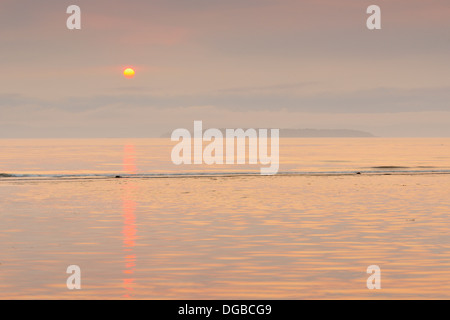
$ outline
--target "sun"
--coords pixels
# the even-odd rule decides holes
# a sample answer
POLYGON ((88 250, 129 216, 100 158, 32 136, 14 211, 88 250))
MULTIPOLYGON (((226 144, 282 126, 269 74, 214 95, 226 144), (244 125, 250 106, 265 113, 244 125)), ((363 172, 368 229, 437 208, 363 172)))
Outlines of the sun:
POLYGON ((135 74, 135 70, 132 68, 126 68, 123 73, 125 77, 129 79, 133 78, 135 74))

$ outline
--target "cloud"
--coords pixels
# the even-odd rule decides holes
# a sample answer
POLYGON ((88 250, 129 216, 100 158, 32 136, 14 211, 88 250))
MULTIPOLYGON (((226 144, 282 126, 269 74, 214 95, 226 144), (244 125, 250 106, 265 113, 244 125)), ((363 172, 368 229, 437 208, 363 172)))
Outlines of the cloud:
POLYGON ((11 107, 30 104, 64 110, 75 113, 115 106, 126 108, 171 108, 201 106, 214 106, 220 109, 243 110, 278 110, 282 109, 299 112, 324 113, 376 113, 389 112, 393 113, 431 111, 450 111, 450 87, 439 87, 407 89, 401 88, 378 88, 346 92, 322 92, 313 95, 309 94, 291 93, 288 89, 303 87, 303 84, 297 85, 280 84, 266 87, 248 87, 227 89, 217 93, 189 95, 168 95, 139 93, 145 89, 140 87, 122 88, 132 93, 109 94, 80 97, 79 96, 56 100, 40 100, 30 97, 12 94, 0 96, 0 106, 7 106, 11 107))
POLYGON ((207 118, 218 126, 230 126, 233 122, 248 127, 276 125, 282 127, 294 126, 299 120, 305 120, 305 127, 336 127, 365 130, 381 130, 377 134, 407 131, 422 123, 425 134, 443 126, 438 117, 449 110, 450 88, 448 57, 450 53, 448 18, 450 11, 447 0, 381 0, 383 29, 372 33, 365 28, 366 8, 372 1, 336 0, 129 0, 80 0, 76 2, 82 9, 82 31, 70 32, 65 27, 66 7, 73 3, 68 0, 2 0, 0 4, 2 50, 0 50, 0 129, 3 135, 91 135, 96 136, 145 135, 152 132, 164 132, 173 125, 181 125, 188 120, 207 118), (126 64, 136 65, 138 72, 133 82, 124 83, 120 68, 126 64), (389 114, 396 121, 386 128, 389 114), (403 122, 402 115, 409 117, 410 122, 403 122), (431 116, 421 118, 424 113, 431 116))
POLYGON ((123 106, 115 106, 73 112, 61 109, 25 107, 20 106, 9 109, 7 117, 0 117, 0 138, 117 138, 140 137, 158 137, 177 128, 192 128, 194 120, 203 120, 205 127, 226 128, 306 128, 329 129, 350 129, 368 131, 378 136, 443 136, 450 137, 450 111, 390 113, 321 113, 301 112, 293 110, 236 110, 219 108, 212 106, 203 106, 160 108, 149 107, 123 106))
POLYGON ((223 89, 219 90, 219 92, 228 93, 264 93, 283 92, 300 89, 316 84, 316 82, 305 82, 301 83, 293 83, 281 84, 266 86, 256 86, 242 87, 238 87, 223 89))
POLYGON ((157 136, 179 127, 191 127, 193 120, 204 120, 206 125, 213 127, 254 127, 287 128, 351 129, 368 131, 380 136, 450 136, 450 128, 448 124, 450 120, 450 87, 419 88, 415 89, 379 88, 343 93, 324 92, 314 95, 303 95, 296 93, 280 94, 279 89, 284 89, 286 85, 272 86, 273 92, 261 93, 259 87, 243 88, 228 92, 219 92, 202 95, 168 95, 146 94, 134 93, 121 93, 59 99, 51 100, 37 99, 18 94, 0 95, 0 137, 142 137, 157 136))

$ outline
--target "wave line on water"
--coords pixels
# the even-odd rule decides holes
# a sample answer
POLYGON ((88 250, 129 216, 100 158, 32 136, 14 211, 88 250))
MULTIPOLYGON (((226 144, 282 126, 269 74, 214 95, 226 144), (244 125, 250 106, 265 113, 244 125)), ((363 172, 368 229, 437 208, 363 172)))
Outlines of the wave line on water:
MULTIPOLYGON (((256 176, 267 177, 266 175, 262 175, 256 171, 230 172, 225 171, 223 172, 211 172, 155 173, 119 174, 110 173, 88 174, 26 174, 0 173, 0 178, 5 181, 18 180, 46 180, 50 179, 65 180, 110 179, 135 179, 158 178, 178 178, 201 177, 228 177, 251 176, 256 176)), ((450 174, 450 170, 381 170, 358 170, 336 171, 282 171, 273 176, 339 176, 362 175, 406 175, 445 174, 450 174)))

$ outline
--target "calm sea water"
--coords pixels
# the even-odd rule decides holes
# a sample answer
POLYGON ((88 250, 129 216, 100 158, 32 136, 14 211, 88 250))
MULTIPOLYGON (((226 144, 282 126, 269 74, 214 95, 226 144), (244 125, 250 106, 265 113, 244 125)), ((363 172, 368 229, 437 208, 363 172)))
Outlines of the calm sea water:
POLYGON ((210 168, 206 166, 176 167, 170 161, 171 144, 164 139, 118 140, 1 140, 0 172, 11 175, 0 178, 0 298, 60 298, 67 299, 90 298, 266 299, 417 298, 450 298, 450 175, 446 174, 450 164, 450 139, 282 139, 279 171, 298 174, 270 176, 229 174, 259 172, 259 166, 225 167, 210 168), (68 265, 78 265, 82 272, 82 290, 70 291, 66 286, 68 265), (368 290, 366 268, 377 264, 381 269, 382 290, 368 290), (119 174, 135 178, 131 179, 114 179, 119 174), (193 176, 207 172, 218 176, 193 176))
MULTIPOLYGON (((0 140, 0 174, 39 176, 69 175, 76 176, 101 175, 111 176, 119 174, 158 175, 244 173, 258 173, 263 165, 174 165, 171 160, 171 152, 176 143, 166 139, 115 139, 61 140, 0 140)), ((298 173, 302 174, 317 173, 392 172, 428 172, 441 171, 450 172, 450 138, 406 139, 364 138, 289 138, 280 140, 279 173, 298 173)))

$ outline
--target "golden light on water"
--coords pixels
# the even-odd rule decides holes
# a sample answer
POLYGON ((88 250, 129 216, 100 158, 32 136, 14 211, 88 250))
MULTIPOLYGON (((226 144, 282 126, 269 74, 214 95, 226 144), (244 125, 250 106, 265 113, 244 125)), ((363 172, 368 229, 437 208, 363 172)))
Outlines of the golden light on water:
MULTIPOLYGON (((134 275, 136 264, 136 255, 134 252, 135 243, 137 232, 135 210, 136 212, 137 203, 134 198, 135 186, 131 182, 124 185, 123 194, 123 217, 124 221, 122 235, 123 233, 123 245, 125 253, 125 268, 123 271, 124 276, 123 285, 126 292, 123 296, 125 298, 130 298, 133 296, 135 281, 134 275)), ((126 174, 136 174, 137 169, 135 163, 135 149, 134 145, 126 145, 124 148, 123 169, 126 174)))
POLYGON ((402 298, 448 299, 450 295, 449 199, 450 178, 448 174, 364 173, 380 166, 410 167, 396 170, 425 170, 417 167, 429 167, 433 170, 446 170, 450 156, 450 138, 423 139, 419 138, 342 138, 281 138, 281 167, 284 171, 319 172, 323 174, 288 174, 271 177, 256 175, 231 176, 227 168, 215 168, 222 176, 182 176, 183 171, 171 171, 170 144, 164 137, 147 139, 43 140, 4 140, 3 147, 9 151, 0 153, 0 173, 7 169, 20 174, 87 174, 86 178, 66 178, 0 177, 0 203, 2 218, 0 225, 0 299, 71 299, 76 298, 157 299, 309 299, 365 299, 402 298), (79 264, 82 269, 82 281, 90 290, 67 291, 65 279, 61 277, 66 263, 79 264), (375 292, 366 288, 367 266, 380 265, 382 289, 375 292), (175 173, 170 177, 138 177, 152 172, 175 173), (364 174, 337 175, 328 173, 352 170, 362 170, 364 174), (40 149, 33 157, 26 158, 35 147, 40 149), (50 202, 52 209, 38 208, 50 202))

